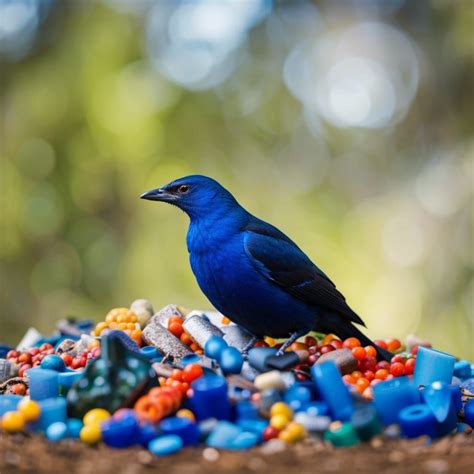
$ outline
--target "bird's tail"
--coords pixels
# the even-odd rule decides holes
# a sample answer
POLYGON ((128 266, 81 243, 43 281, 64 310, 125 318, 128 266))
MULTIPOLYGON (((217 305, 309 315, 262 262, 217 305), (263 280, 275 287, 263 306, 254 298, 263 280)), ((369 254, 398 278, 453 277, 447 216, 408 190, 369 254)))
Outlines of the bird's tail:
POLYGON ((369 338, 358 329, 358 328, 351 324, 341 324, 335 334, 343 340, 350 337, 356 337, 361 342, 362 346, 371 345, 376 349, 377 353, 377 358, 380 360, 384 360, 389 362, 393 356, 391 352, 378 346, 369 338))

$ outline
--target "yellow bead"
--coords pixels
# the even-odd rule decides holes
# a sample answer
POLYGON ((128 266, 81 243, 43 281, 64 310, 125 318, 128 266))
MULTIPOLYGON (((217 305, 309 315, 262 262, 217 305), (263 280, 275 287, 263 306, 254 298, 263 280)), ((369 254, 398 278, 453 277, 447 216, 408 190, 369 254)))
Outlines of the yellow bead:
POLYGON ((282 402, 278 402, 273 404, 270 411, 270 414, 273 418, 274 415, 283 415, 290 420, 293 418, 293 411, 286 403, 282 402))
POLYGON ((292 435, 285 429, 283 429, 278 435, 278 439, 286 443, 290 443, 294 442, 292 435))
POLYGON ((106 410, 101 408, 96 408, 87 412, 84 417, 83 420, 84 425, 99 425, 100 428, 100 423, 110 418, 111 417, 110 413, 106 410))
POLYGON ((101 439, 101 429, 99 423, 93 423, 95 424, 90 424, 83 427, 80 432, 80 439, 85 443, 90 444, 94 444, 98 443, 101 439))
POLYGON ((180 409, 176 414, 177 417, 180 417, 187 418, 192 421, 194 422, 195 421, 195 417, 193 412, 191 410, 187 409, 180 409))
POLYGON ((291 422, 286 426, 285 431, 286 431, 296 440, 300 440, 306 436, 306 431, 304 427, 304 426, 299 423, 295 422, 291 422))
POLYGON ((15 433, 20 432, 24 429, 25 421, 22 414, 18 412, 14 411, 9 411, 3 414, 1 421, 1 428, 6 432, 11 433, 15 433))
POLYGON ((27 398, 23 398, 19 403, 17 408, 23 417, 26 422, 31 422, 35 421, 39 418, 41 411, 40 405, 36 402, 27 398))
POLYGON ((276 340, 272 338, 267 336, 267 337, 264 338, 264 341, 271 347, 273 347, 277 342, 276 340))
POLYGON ((284 415, 279 414, 272 416, 270 419, 270 425, 276 429, 279 430, 283 429, 289 422, 290 420, 284 415))

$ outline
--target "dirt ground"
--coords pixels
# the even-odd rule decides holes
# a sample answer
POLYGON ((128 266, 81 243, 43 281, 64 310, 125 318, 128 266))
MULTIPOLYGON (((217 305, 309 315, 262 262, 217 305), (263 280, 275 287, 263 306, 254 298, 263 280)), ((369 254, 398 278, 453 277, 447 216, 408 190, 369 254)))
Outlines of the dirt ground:
POLYGON ((426 440, 420 439, 411 441, 374 439, 369 443, 349 448, 333 448, 314 440, 287 447, 278 441, 244 452, 220 452, 212 448, 189 448, 172 456, 157 458, 144 449, 134 448, 123 450, 115 450, 102 446, 91 448, 77 441, 66 440, 56 444, 49 443, 39 436, 0 434, 0 474, 34 473, 39 474, 65 473, 70 474, 147 474, 153 472, 164 472, 168 474, 207 474, 216 473, 237 474, 270 472, 274 474, 296 473, 301 474, 311 473, 318 474, 343 472, 348 473, 393 473, 416 474, 431 473, 435 474, 450 473, 474 474, 474 435, 459 435, 444 438, 430 445, 426 445, 426 440))

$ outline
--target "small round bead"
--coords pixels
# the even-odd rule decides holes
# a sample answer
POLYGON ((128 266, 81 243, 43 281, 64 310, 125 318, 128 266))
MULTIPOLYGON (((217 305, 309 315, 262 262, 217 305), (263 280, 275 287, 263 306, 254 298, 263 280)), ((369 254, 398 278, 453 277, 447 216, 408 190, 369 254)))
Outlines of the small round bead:
POLYGON ((86 425, 81 429, 80 434, 80 438, 84 443, 93 445, 97 443, 101 440, 101 428, 99 422, 94 424, 90 424, 86 425))
POLYGON ((53 423, 47 427, 46 432, 46 437, 51 441, 58 441, 63 439, 67 437, 68 432, 68 428, 65 422, 55 422, 53 423))
POLYGON ((100 425, 100 423, 110 418, 111 417, 110 413, 106 410, 101 408, 94 408, 96 409, 89 410, 85 415, 83 419, 84 425, 100 425))
POLYGON ((280 414, 276 415, 275 415, 270 418, 270 426, 278 430, 281 430, 286 427, 286 425, 290 422, 289 418, 284 415, 280 414))
POLYGON ((1 421, 1 427, 3 431, 10 433, 15 433, 23 431, 25 425, 25 421, 21 413, 14 411, 8 411, 2 416, 1 421))
POLYGON ((35 421, 39 418, 41 411, 40 405, 36 402, 30 399, 24 398, 19 403, 17 408, 23 417, 26 422, 31 422, 35 421))
POLYGON ((282 402, 277 402, 272 405, 272 406, 270 410, 270 414, 272 417, 277 415, 281 415, 285 416, 290 421, 293 417, 293 411, 286 403, 282 402))
POLYGON ((184 409, 177 410, 176 416, 179 417, 187 418, 192 421, 194 422, 196 420, 195 417, 194 413, 191 410, 182 408, 184 409))

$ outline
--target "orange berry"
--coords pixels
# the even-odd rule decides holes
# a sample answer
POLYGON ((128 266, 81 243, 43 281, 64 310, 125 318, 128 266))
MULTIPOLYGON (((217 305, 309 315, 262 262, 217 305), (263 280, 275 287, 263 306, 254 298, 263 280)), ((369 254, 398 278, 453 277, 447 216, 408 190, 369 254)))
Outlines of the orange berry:
POLYGON ((108 327, 111 329, 117 329, 118 327, 118 323, 114 321, 112 321, 108 323, 108 327))
POLYGON ((351 337, 346 339, 343 341, 343 347, 346 348, 352 349, 355 347, 361 346, 361 345, 360 341, 356 338, 355 337, 351 337))
POLYGON ((228 318, 224 316, 223 316, 221 320, 221 323, 225 325, 226 325, 230 324, 231 320, 228 318))
POLYGON ((119 330, 123 330, 123 331, 127 329, 127 323, 125 322, 119 322, 118 324, 118 328, 119 330))
POLYGON ((363 347, 357 346, 353 348, 352 349, 352 353, 353 355, 357 360, 361 360, 365 359, 367 355, 365 350, 363 347))
POLYGON ((179 338, 183 332, 183 327, 181 323, 173 322, 168 325, 168 330, 174 335, 179 338))
POLYGON ((169 329, 170 325, 174 323, 182 325, 183 323, 182 319, 178 316, 172 316, 168 321, 168 327, 169 329))
POLYGON ((364 348, 367 357, 376 357, 377 353, 375 348, 373 346, 369 345, 367 346, 364 347, 364 348))
POLYGON ((352 375, 352 377, 356 380, 362 377, 363 376, 362 372, 358 371, 353 371, 351 375, 352 375))
POLYGON ((370 383, 366 378, 362 377, 356 381, 356 386, 359 392, 362 393, 370 384, 370 383))
POLYGON ((184 344, 189 346, 192 342, 193 342, 191 338, 187 333, 183 332, 180 337, 181 342, 184 344))
POLYGON ((389 339, 386 341, 387 347, 387 348, 390 352, 394 352, 400 348, 401 346, 401 342, 397 339, 389 339))
POLYGON ((130 323, 126 323, 127 329, 130 330, 134 330, 136 328, 135 323, 129 322, 130 323))
POLYGON ((97 335, 100 335, 102 331, 108 327, 108 324, 105 322, 101 322, 96 325, 95 331, 97 335))
POLYGON ((342 378, 344 382, 348 384, 352 384, 352 385, 356 383, 356 379, 351 375, 347 374, 342 377, 342 378))
POLYGON ((338 339, 337 336, 331 333, 326 335, 321 343, 321 345, 326 345, 330 344, 333 340, 338 339))
POLYGON ((388 377, 389 373, 390 372, 386 369, 378 369, 375 373, 375 378, 377 379, 384 380, 388 377))

